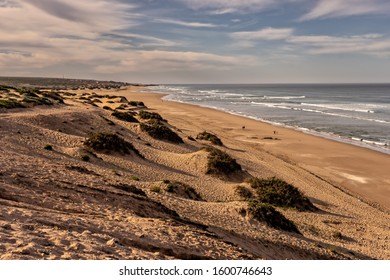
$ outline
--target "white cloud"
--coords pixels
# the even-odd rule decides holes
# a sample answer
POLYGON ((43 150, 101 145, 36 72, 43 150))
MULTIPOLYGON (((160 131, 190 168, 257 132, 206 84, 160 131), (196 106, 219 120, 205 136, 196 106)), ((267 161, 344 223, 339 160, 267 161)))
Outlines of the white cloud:
POLYGON ((231 38, 232 37, 236 39, 247 40, 278 40, 285 39, 289 37, 293 34, 294 30, 295 29, 289 28, 276 28, 268 27, 257 31, 243 32, 235 32, 231 34, 231 38))
POLYGON ((311 54, 342 54, 340 53, 348 54, 356 53, 379 56, 390 51, 390 39, 385 38, 380 34, 362 34, 364 35, 346 36, 293 36, 287 40, 288 42, 308 48, 311 54))
POLYGON ((209 23, 191 22, 183 21, 179 20, 167 19, 155 19, 154 22, 164 23, 182 26, 196 28, 213 28, 217 27, 217 25, 209 23))
POLYGON ((75 0, 60 1, 56 0, 13 0, 0 2, 0 67, 11 74, 23 67, 30 70, 57 65, 82 64, 92 67, 97 64, 104 64, 119 61, 125 57, 136 48, 149 47, 167 47, 177 45, 172 41, 147 35, 135 34, 127 30, 137 24, 133 19, 132 13, 134 6, 125 4, 116 1, 100 0, 102 1, 88 0, 81 1, 75 0))
POLYGON ((285 2, 300 1, 298 0, 228 0, 230 1, 222 0, 178 0, 176 1, 183 2, 193 9, 206 9, 211 10, 211 14, 220 14, 250 12, 257 11, 269 8, 269 7, 273 7, 285 2))
POLYGON ((100 65, 94 70, 98 73, 119 73, 125 71, 141 71, 156 72, 166 69, 166 71, 175 71, 179 70, 190 71, 199 71, 209 69, 219 70, 228 69, 232 66, 240 66, 244 61, 246 65, 253 63, 254 59, 255 58, 246 56, 238 57, 219 55, 209 53, 195 52, 171 51, 161 51, 156 50, 152 51, 139 51, 130 53, 123 59, 114 64, 100 65))
MULTIPOLYGON (((312 54, 324 54, 357 53, 370 55, 383 56, 390 51, 390 39, 381 34, 373 33, 349 36, 308 35, 296 35, 293 28, 276 28, 268 27, 257 31, 245 32, 236 32, 229 35, 236 40, 235 46, 243 48, 255 46, 258 42, 264 41, 283 40, 282 44, 277 46, 279 50, 282 45, 294 47, 293 51, 299 52, 298 48, 312 54)), ((291 50, 285 53, 291 53, 291 50)))
POLYGON ((320 18, 325 18, 338 17, 359 15, 370 14, 390 14, 390 2, 387 0, 320 0, 317 5, 315 5, 313 9, 305 15, 301 17, 301 20, 310 20, 320 18))

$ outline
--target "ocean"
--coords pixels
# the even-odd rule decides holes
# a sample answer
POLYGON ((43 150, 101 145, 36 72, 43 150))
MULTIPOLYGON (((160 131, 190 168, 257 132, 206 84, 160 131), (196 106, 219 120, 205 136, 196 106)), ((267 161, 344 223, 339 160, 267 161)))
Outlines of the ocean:
POLYGON ((213 108, 234 114, 256 119, 277 125, 296 129, 311 134, 373 149, 390 155, 390 84, 273 84, 265 85, 247 84, 205 85, 197 84, 195 85, 161 85, 148 87, 150 91, 168 94, 163 98, 167 100, 192 104, 213 108))

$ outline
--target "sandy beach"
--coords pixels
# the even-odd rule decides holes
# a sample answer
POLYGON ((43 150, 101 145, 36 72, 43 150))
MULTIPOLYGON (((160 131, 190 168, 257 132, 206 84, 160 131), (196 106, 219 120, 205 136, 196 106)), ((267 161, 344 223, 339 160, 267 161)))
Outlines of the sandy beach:
POLYGON ((289 129, 270 125, 259 121, 222 112, 211 109, 175 102, 161 101, 163 95, 157 94, 132 93, 129 97, 141 99, 150 104, 179 127, 196 131, 204 129, 210 130, 227 139, 232 140, 229 146, 238 147, 244 145, 269 153, 285 161, 292 162, 298 166, 321 177, 321 178, 346 192, 350 193, 363 200, 390 211, 390 174, 388 168, 390 164, 390 156, 373 150, 325 139, 289 129), (267 140, 266 137, 277 138, 281 140, 267 140))
POLYGON ((141 86, 118 90, 69 90, 70 95, 61 93, 65 104, 36 106, 31 108, 0 109, 0 166, 0 259, 390 259, 390 175, 388 171, 390 156, 372 150, 337 142, 215 110, 186 104, 164 101, 161 94, 146 93, 141 86), (295 186, 313 203, 317 211, 299 211, 289 208, 277 207, 278 211, 295 224, 299 233, 290 232, 273 228, 249 215, 248 204, 236 191, 238 185, 250 189, 246 177, 266 178, 277 177, 295 186), (116 118, 108 108, 116 109, 124 104, 123 111, 138 112, 142 110, 158 113, 167 121, 166 125, 182 139, 184 143, 174 143, 153 138, 141 129, 142 117, 135 115, 138 122, 129 122, 116 118), (218 136, 224 144, 217 147, 238 161, 243 169, 235 176, 221 177, 207 174, 208 151, 203 147, 212 145, 208 141, 196 139, 199 133, 206 130, 218 136), (84 141, 94 132, 111 132, 130 142, 142 157, 132 151, 128 155, 87 150, 84 141), (142 101, 146 107, 134 107, 129 101, 142 101), (169 182, 181 182, 169 190, 169 182))

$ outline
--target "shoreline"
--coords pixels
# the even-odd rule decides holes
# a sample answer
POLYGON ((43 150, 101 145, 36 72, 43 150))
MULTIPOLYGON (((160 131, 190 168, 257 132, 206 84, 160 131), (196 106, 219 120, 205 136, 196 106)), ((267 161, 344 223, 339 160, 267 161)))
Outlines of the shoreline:
MULTIPOLYGON (((204 108, 208 108, 234 115, 244 117, 255 120, 272 125, 277 127, 281 127, 291 129, 315 136, 342 143, 344 143, 376 151, 385 154, 390 155, 390 149, 383 148, 389 145, 378 142, 367 140, 363 138, 359 139, 355 137, 349 137, 336 134, 331 132, 319 131, 303 127, 295 126, 291 126, 281 123, 271 121, 254 116, 246 115, 244 113, 238 112, 230 111, 221 107, 217 107, 204 105, 167 98, 171 95, 168 93, 155 92, 156 93, 163 95, 162 100, 168 101, 197 106, 204 108)), ((151 88, 150 92, 154 92, 151 88)), ((148 89, 148 86, 144 87, 148 89)))
POLYGON ((203 106, 199 104, 169 99, 164 98, 170 94, 154 92, 152 91, 154 93, 163 95, 162 99, 166 101, 179 103, 182 104, 186 104, 215 110, 232 115, 246 118, 265 123, 269 124, 273 126, 278 127, 290 129, 310 135, 330 140, 355 146, 371 150, 388 155, 390 155, 390 149, 384 149, 380 147, 385 145, 381 145, 375 144, 370 144, 369 140, 359 139, 354 139, 354 137, 350 138, 328 132, 321 132, 302 127, 298 127, 290 126, 280 123, 274 122, 256 117, 242 114, 235 112, 229 111, 222 108, 210 106, 203 106))
POLYGON ((178 121, 178 115, 170 112, 176 111, 180 116, 187 115, 199 118, 209 115, 216 119, 217 127, 211 121, 208 128, 203 128, 222 135, 226 130, 235 131, 234 139, 243 142, 261 146, 266 152, 283 159, 292 162, 358 199, 375 206, 385 211, 390 211, 390 178, 386 166, 390 166, 390 158, 388 154, 364 147, 330 139, 287 127, 278 126, 259 120, 215 109, 197 105, 167 100, 163 99, 166 94, 148 91, 147 87, 139 89, 130 88, 131 95, 145 101, 150 107, 159 111, 163 116, 167 114, 169 120, 178 121), (282 138, 280 141, 261 139, 268 137, 282 138), (272 131, 277 131, 277 135, 273 135, 272 131), (241 129, 244 124, 245 130, 241 129))

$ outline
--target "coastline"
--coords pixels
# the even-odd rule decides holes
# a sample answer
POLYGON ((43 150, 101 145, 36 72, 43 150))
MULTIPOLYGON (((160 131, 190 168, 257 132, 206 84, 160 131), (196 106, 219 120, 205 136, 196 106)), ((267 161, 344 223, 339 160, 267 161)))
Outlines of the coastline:
MULTIPOLYGON (((278 126, 259 120, 233 114, 212 108, 202 107, 198 105, 166 100, 163 99, 165 94, 149 92, 147 88, 143 88, 139 93, 132 91, 132 97, 144 100, 153 108, 159 111, 179 127, 182 128, 183 122, 177 117, 186 115, 200 121, 203 116, 211 116, 208 127, 196 126, 200 130, 211 130, 220 135, 225 135, 229 138, 254 145, 275 156, 294 163, 344 191, 354 196, 360 200, 376 206, 386 211, 390 211, 390 176, 386 167, 390 165, 390 155, 371 149, 327 138, 286 127, 278 126), (271 137, 281 140, 272 140, 262 139, 271 137), (226 135, 228 130, 230 135, 226 135), (275 130, 277 134, 273 134, 275 130)), ((193 129, 194 122, 187 121, 188 129, 193 129)))
MULTIPOLYGON (((333 131, 328 129, 327 131, 323 130, 318 130, 314 127, 305 125, 301 126, 282 122, 274 121, 266 117, 267 115, 262 116, 249 111, 236 110, 235 108, 223 105, 225 103, 216 103, 220 105, 211 106, 203 102, 197 102, 196 99, 190 98, 185 98, 183 99, 175 95, 176 89, 168 87, 168 91, 164 86, 153 86, 147 89, 152 92, 156 91, 168 95, 163 97, 165 101, 172 101, 182 103, 195 105, 207 108, 211 108, 234 115, 242 116, 280 127, 284 127, 300 131, 317 136, 361 147, 367 148, 390 155, 389 143, 382 139, 373 140, 373 138, 362 136, 364 135, 356 135, 346 127, 346 131, 343 133, 337 132, 338 130, 333 131)), ((306 98, 306 95, 298 96, 284 96, 282 94, 279 96, 273 96, 267 97, 265 94, 263 97, 270 100, 277 98, 278 99, 286 100, 302 98, 306 98)), ((387 121, 368 118, 366 119, 361 116, 355 118, 370 121, 374 121, 380 123, 387 121)), ((312 111, 308 109, 288 108, 297 111, 312 111)), ((366 109, 352 109, 352 111, 361 112, 367 112, 366 109)), ((213 90, 208 89, 206 90, 199 90, 199 92, 212 92, 213 90)), ((238 95, 245 99, 243 93, 232 94, 233 95, 238 95)), ((232 92, 240 92, 237 88, 233 88, 232 92)), ((316 101, 307 101, 308 103, 300 103, 303 104, 310 105, 310 103, 316 101)), ((230 89, 222 87, 222 92, 230 89)), ((340 108, 338 107, 333 107, 329 105, 329 107, 325 106, 325 108, 340 108)), ((322 107, 325 105, 319 105, 311 104, 314 106, 322 107)), ((257 103, 261 105, 266 103, 257 103)), ((350 116, 348 116, 353 119, 355 117, 350 116)), ((252 102, 250 103, 257 104, 256 102, 252 102)), ((187 91, 184 87, 185 93, 187 91)), ((368 111, 373 113, 375 111, 368 111)), ((235 102, 239 102, 237 99, 235 102)), ((342 107, 341 110, 345 110, 342 107)), ((326 114, 324 112, 318 112, 326 114)))

